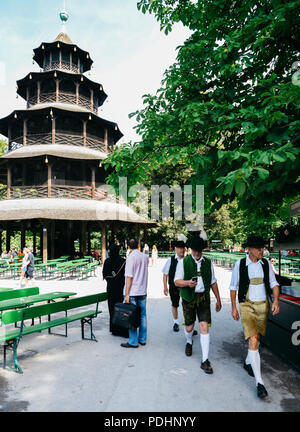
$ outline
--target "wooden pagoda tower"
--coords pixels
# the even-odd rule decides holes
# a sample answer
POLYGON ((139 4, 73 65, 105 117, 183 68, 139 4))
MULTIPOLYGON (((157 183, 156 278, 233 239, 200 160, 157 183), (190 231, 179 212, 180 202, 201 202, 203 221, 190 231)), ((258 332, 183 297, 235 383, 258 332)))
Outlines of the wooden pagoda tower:
POLYGON ((6 249, 10 251, 10 240, 11 232, 21 231, 21 247, 25 246, 25 232, 32 231, 34 240, 34 249, 36 249, 36 235, 40 236, 40 242, 44 260, 62 255, 74 254, 74 240, 80 240, 80 250, 83 255, 90 251, 90 233, 101 230, 102 234, 102 259, 105 255, 108 228, 114 233, 129 224, 139 231, 139 227, 151 226, 151 221, 145 220, 116 198, 108 196, 105 190, 106 173, 100 164, 114 148, 119 139, 123 136, 117 124, 99 117, 98 110, 103 104, 107 97, 102 85, 88 79, 84 74, 91 69, 93 62, 89 53, 83 50, 73 43, 65 31, 65 24, 69 15, 63 11, 60 15, 63 25, 62 31, 52 43, 43 43, 35 49, 33 59, 42 68, 39 73, 31 73, 17 82, 17 92, 26 102, 26 109, 13 111, 8 117, 0 119, 0 133, 8 138, 8 151, 0 160, 0 184, 4 185, 0 191, 0 223, 1 233, 6 230, 6 249))

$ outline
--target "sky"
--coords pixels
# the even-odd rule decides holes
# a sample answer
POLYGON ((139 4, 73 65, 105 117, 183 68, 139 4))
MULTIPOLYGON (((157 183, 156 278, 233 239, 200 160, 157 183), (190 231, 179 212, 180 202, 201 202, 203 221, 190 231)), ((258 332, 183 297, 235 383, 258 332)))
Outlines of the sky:
MULTIPOLYGON (((139 140, 134 131, 135 119, 129 119, 128 115, 142 107, 142 96, 149 93, 154 94, 160 86, 165 70, 175 61, 177 53, 176 48, 184 43, 191 33, 181 25, 176 25, 171 33, 167 36, 162 32, 154 15, 145 15, 137 9, 137 0, 66 0, 66 8, 70 16, 66 29, 73 43, 90 53, 94 63, 91 75, 84 74, 90 79, 102 84, 108 98, 99 114, 103 118, 117 123, 124 135, 120 143, 139 140)), ((23 78, 30 72, 39 72, 39 66, 32 61, 33 50, 43 42, 52 42, 61 31, 59 13, 63 8, 63 0, 53 0, 49 2, 42 0, 0 0, 1 25, 0 30, 0 118, 5 117, 16 109, 25 109, 25 101, 21 98, 16 99, 16 81, 23 78)))

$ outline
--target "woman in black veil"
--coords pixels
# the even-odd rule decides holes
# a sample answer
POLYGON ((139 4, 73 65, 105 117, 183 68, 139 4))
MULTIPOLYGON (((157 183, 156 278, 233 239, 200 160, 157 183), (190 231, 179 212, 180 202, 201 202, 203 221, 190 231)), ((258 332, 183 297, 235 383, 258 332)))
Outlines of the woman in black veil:
POLYGON ((110 332, 115 336, 120 336, 128 338, 128 330, 122 327, 112 324, 115 303, 123 303, 123 291, 125 283, 125 266, 126 260, 119 255, 120 248, 117 244, 112 244, 109 248, 109 257, 105 260, 103 268, 103 277, 107 283, 108 303, 110 319, 110 332))

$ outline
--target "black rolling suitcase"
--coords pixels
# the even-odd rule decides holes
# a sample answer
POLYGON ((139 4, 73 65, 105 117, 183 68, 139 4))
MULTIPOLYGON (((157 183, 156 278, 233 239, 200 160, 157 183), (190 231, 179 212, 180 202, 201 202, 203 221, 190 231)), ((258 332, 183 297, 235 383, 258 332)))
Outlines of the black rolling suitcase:
POLYGON ((140 327, 140 307, 137 306, 131 303, 116 303, 115 305, 113 318, 112 323, 119 326, 129 329, 134 329, 140 327))

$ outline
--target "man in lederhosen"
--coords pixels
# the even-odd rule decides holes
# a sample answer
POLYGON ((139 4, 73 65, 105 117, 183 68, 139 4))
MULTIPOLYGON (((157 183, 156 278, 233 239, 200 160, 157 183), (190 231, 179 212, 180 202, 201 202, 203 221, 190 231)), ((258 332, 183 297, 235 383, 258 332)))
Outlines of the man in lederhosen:
POLYGON ((186 256, 183 260, 179 261, 174 279, 175 285, 180 288, 180 295, 182 299, 182 304, 184 317, 186 328, 185 327, 186 345, 185 352, 187 356, 191 356, 193 343, 192 338, 194 326, 197 317, 198 317, 200 332, 200 342, 202 350, 202 356, 201 369, 208 374, 212 374, 213 370, 208 358, 210 342, 209 326, 211 322, 210 295, 211 288, 217 300, 216 307, 218 313, 222 308, 217 282, 214 273, 213 265, 210 260, 202 255, 202 251, 207 245, 207 241, 200 237, 194 237, 190 242, 191 254, 186 256))
POLYGON ((174 324, 173 325, 173 332, 179 332, 178 309, 180 300, 179 289, 175 286, 174 281, 177 265, 180 260, 184 258, 186 245, 185 243, 186 239, 184 235, 179 235, 178 240, 173 243, 173 245, 175 248, 175 255, 169 258, 166 263, 162 270, 163 276, 164 295, 166 296, 170 295, 171 302, 172 306, 172 312, 174 324))
POLYGON ((249 236, 246 243, 242 246, 248 248, 248 253, 246 257, 237 261, 234 268, 230 285, 230 294, 232 306, 232 316, 235 321, 239 320, 239 313, 236 306, 236 293, 238 290, 238 298, 242 324, 245 337, 249 344, 248 354, 244 364, 244 368, 250 376, 255 377, 258 398, 265 398, 268 394, 261 376, 261 369, 259 349, 260 337, 266 335, 267 320, 269 308, 268 298, 271 302, 272 289, 274 298, 272 306, 272 313, 276 316, 279 312, 279 287, 274 272, 270 263, 267 259, 263 258, 264 247, 266 242, 260 236, 249 236))

